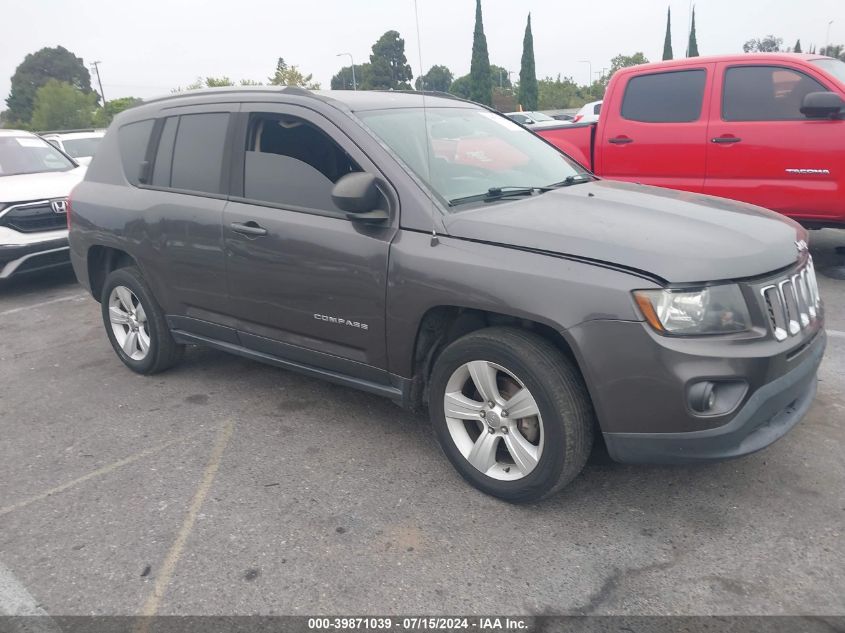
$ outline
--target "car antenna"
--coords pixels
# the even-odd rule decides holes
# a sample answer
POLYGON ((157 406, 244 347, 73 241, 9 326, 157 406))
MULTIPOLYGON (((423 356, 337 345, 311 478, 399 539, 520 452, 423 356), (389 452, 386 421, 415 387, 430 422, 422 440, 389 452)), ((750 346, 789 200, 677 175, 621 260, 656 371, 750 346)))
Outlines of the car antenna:
MULTIPOLYGON (((427 114, 425 85, 421 84, 423 90, 421 91, 423 111, 424 129, 423 139, 425 144, 426 156, 427 179, 430 184, 431 180, 431 155, 430 142, 428 137, 429 133, 427 114)), ((418 56, 420 72, 422 78, 424 71, 421 49, 420 24, 418 9, 418 0, 414 0, 414 5, 418 50, 418 56)), ((439 245, 439 241, 436 228, 436 208, 433 199, 431 199, 431 217, 432 221, 430 246, 439 245)))

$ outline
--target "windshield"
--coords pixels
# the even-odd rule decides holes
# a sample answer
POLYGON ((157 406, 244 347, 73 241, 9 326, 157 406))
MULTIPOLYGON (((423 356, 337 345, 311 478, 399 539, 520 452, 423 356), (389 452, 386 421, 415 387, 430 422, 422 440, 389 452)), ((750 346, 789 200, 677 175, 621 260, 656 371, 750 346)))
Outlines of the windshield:
POLYGON ((91 137, 89 138, 80 138, 64 140, 63 143, 65 152, 73 158, 86 157, 92 157, 97 147, 101 140, 101 137, 91 137))
POLYGON ((576 176, 587 175, 586 171, 543 140, 504 117, 484 110, 465 108, 430 108, 424 113, 422 108, 361 111, 357 115, 423 181, 445 202, 486 193, 492 189, 512 187, 546 187, 576 176))
POLYGON ((42 139, 28 136, 0 137, 0 176, 5 176, 43 172, 64 171, 72 169, 76 166, 57 149, 42 139))
POLYGON ((836 78, 845 85, 845 62, 836 59, 828 58, 826 59, 822 59, 812 60, 811 62, 824 70, 836 78))

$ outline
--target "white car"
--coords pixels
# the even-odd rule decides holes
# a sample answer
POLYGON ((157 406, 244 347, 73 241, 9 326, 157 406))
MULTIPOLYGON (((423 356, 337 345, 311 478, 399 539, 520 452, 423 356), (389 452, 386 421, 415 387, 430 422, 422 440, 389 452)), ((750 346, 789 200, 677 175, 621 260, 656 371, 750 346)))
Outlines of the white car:
POLYGON ((601 108, 603 101, 596 101, 585 104, 576 114, 573 123, 586 123, 598 121, 599 119, 601 108))
POLYGON ((521 112, 515 112, 505 113, 505 116, 516 122, 531 128, 554 127, 568 124, 569 122, 555 119, 552 117, 543 113, 534 111, 523 111, 521 112))
POLYGON ((60 149, 79 163, 85 165, 89 164, 94 154, 99 143, 105 134, 105 129, 97 130, 96 129, 75 131, 42 133, 41 137, 60 149))
POLYGON ((0 281, 16 274, 67 265, 69 261, 67 221, 68 197, 73 187, 82 180, 86 169, 42 138, 29 132, 14 130, 0 130, 0 281))

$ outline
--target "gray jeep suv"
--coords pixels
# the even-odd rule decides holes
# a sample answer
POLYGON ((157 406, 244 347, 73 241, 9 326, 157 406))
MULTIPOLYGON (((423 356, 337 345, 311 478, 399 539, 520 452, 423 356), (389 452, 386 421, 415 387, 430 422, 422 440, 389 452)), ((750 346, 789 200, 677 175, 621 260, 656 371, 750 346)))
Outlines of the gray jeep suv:
POLYGON ((70 204, 70 254, 78 278, 101 304, 106 333, 120 360, 139 374, 157 373, 175 364, 186 344, 205 345, 391 398, 408 408, 428 407, 436 437, 455 468, 476 488, 511 501, 534 501, 559 489, 580 472, 599 433, 614 460, 630 462, 676 462, 730 458, 760 450, 788 432, 806 413, 816 392, 816 372, 824 350, 823 309, 802 227, 767 210, 716 198, 598 179, 540 138, 491 110, 470 102, 425 94, 249 88, 176 94, 126 111, 116 118, 70 204))

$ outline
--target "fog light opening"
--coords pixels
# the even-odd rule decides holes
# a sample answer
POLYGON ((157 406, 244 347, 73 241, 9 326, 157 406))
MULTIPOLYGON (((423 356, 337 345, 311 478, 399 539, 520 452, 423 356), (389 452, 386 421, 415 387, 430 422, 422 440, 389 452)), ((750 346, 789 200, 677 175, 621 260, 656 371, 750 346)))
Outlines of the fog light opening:
POLYGON ((712 410, 716 403, 716 391, 714 383, 707 381, 703 381, 692 386, 689 392, 689 402, 692 409, 697 412, 702 413, 706 413, 712 410))

